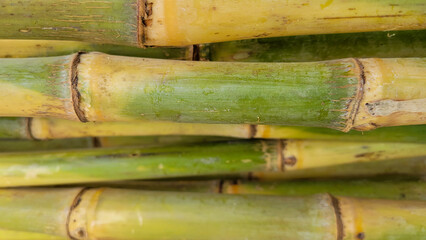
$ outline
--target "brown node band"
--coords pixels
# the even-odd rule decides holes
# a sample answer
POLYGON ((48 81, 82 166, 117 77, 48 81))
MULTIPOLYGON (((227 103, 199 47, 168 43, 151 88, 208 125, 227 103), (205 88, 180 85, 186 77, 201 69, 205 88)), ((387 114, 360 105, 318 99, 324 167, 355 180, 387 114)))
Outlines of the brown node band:
POLYGON ((343 240, 344 234, 344 228, 341 211, 340 204, 339 200, 337 198, 330 194, 327 194, 330 196, 332 205, 333 206, 336 218, 337 236, 337 240, 343 240))
POLYGON ((32 132, 32 122, 33 118, 29 117, 27 118, 26 119, 26 126, 25 131, 28 138, 32 140, 40 140, 36 138, 35 138, 32 132))
POLYGON ((73 107, 75 112, 78 118, 81 122, 88 122, 88 120, 85 115, 83 110, 80 107, 81 96, 79 91, 78 90, 78 66, 80 62, 80 58, 82 54, 86 54, 83 52, 77 52, 79 53, 75 54, 71 64, 71 72, 70 76, 71 80, 71 88, 73 107))
POLYGON ((146 27, 151 25, 152 24, 152 20, 148 18, 152 15, 152 7, 153 3, 148 3, 148 0, 138 0, 137 3, 137 12, 138 10, 137 19, 137 25, 138 23, 137 30, 137 35, 138 43, 139 47, 144 48, 148 47, 145 45, 147 36, 146 29, 146 27))
POLYGON ((83 188, 75 197, 71 205, 67 216, 66 223, 66 228, 67 234, 70 239, 76 240, 76 238, 74 238, 70 232, 69 226, 71 218, 72 211, 80 204, 83 194, 90 188, 83 188))
POLYGON ((350 131, 353 127, 356 117, 357 114, 360 107, 360 104, 362 100, 364 93, 364 87, 366 80, 364 66, 360 60, 356 58, 353 58, 354 61, 357 67, 359 72, 358 81, 358 88, 352 103, 353 104, 347 121, 346 126, 342 131, 346 132, 350 131))

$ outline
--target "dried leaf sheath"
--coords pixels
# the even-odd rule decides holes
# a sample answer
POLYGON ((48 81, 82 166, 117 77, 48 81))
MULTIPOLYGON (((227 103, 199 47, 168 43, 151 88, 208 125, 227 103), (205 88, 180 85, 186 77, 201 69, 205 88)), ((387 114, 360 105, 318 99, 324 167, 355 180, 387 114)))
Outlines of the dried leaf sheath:
POLYGON ((367 130, 380 126, 388 126, 424 123, 424 110, 421 103, 426 99, 423 93, 417 89, 424 84, 425 60, 421 58, 403 59, 350 59, 305 63, 247 63, 193 62, 136 58, 114 56, 98 53, 89 53, 61 57, 17 59, 0 59, 0 85, 11 90, 0 94, 0 111, 2 116, 44 116, 64 118, 83 121, 109 121, 164 120, 182 122, 272 124, 326 127, 347 131, 351 129, 367 130), (398 92, 404 92, 403 112, 399 112, 398 105, 392 105, 391 111, 385 112, 379 116, 369 115, 359 116, 358 111, 364 111, 365 107, 384 98, 400 101, 393 92, 392 87, 398 87, 398 92), (371 102, 363 96, 376 89, 383 89, 371 102), (373 88, 365 88, 371 81, 386 84, 385 89, 380 84, 373 88), (383 74, 389 69, 397 69, 393 74, 383 74), (411 102, 420 107, 410 107, 411 102), (405 71, 406 66, 410 68, 410 72, 405 71), (410 90, 414 93, 410 99, 410 90))
POLYGON ((301 1, 297 0, 282 1, 266 0, 252 0, 242 5, 240 1, 216 0, 108 0, 100 1, 70 0, 62 1, 60 5, 54 0, 3 0, 0 13, 1 25, 0 38, 74 40, 135 46, 183 46, 203 43, 267 37, 332 33, 426 29, 424 0, 377 0, 373 1, 361 0, 336 0, 332 1, 316 0, 301 1))
POLYGON ((337 197, 325 194, 302 197, 223 195, 192 193, 158 192, 104 188, 84 189, 80 188, 58 189, 13 189, 0 191, 0 204, 5 207, 1 208, 0 227, 7 230, 39 233, 67 239, 177 239, 233 239, 237 240, 250 239, 296 239, 336 239, 340 236, 345 236, 345 239, 359 239, 359 236, 368 236, 373 239, 388 239, 392 237, 398 239, 420 239, 424 234, 425 223, 422 219, 426 208, 424 201, 406 201, 337 197), (13 219, 20 219, 19 224, 14 223, 13 219))

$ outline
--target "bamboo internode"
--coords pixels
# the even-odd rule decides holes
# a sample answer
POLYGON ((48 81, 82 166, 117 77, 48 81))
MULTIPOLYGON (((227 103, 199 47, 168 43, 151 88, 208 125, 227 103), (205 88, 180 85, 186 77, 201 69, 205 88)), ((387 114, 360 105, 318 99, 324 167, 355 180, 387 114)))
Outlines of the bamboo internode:
POLYGON ((422 90, 426 65, 424 58, 386 59, 346 59, 320 62, 298 63, 246 63, 194 62, 137 58, 114 56, 98 53, 89 53, 58 57, 15 59, 0 59, 0 87, 9 89, 0 93, 0 115, 5 116, 55 117, 83 121, 110 121, 161 120, 184 122, 213 123, 238 123, 284 125, 298 125, 335 128, 343 131, 356 130, 368 130, 383 126, 412 125, 425 123, 425 94, 422 90))
POLYGON ((423 0, 398 1, 394 0, 369 1, 363 0, 336 0, 332 1, 314 0, 303 1, 295 0, 284 1, 262 0, 251 1, 250 4, 243 4, 239 1, 215 0, 205 0, 201 2, 194 0, 113 0, 96 1, 72 0, 62 1, 60 5, 54 0, 3 0, 0 15, 2 20, 0 38, 71 40, 113 44, 118 44, 142 47, 147 46, 183 46, 195 44, 255 38, 299 35, 378 31, 426 29, 425 4, 423 0))
POLYGON ((424 234, 425 223, 422 219, 426 213, 426 201, 366 199, 342 197, 325 194, 301 197, 255 196, 168 192, 163 192, 100 188, 89 189, 79 188, 57 189, 13 189, 0 191, 0 214, 0 227, 6 234, 16 232, 32 237, 31 234, 48 236, 65 239, 194 239, 233 239, 237 240, 250 239, 293 239, 297 240, 312 239, 361 239, 367 237, 373 239, 405 238, 420 239, 424 234))
POLYGON ((318 174, 325 169, 342 166, 349 166, 351 173, 345 175, 358 174, 352 164, 376 163, 383 168, 369 168, 371 175, 388 171, 388 163, 396 160, 399 169, 412 165, 416 168, 412 175, 425 173, 424 165, 426 152, 425 144, 403 143, 324 142, 319 141, 277 140, 252 140, 246 141, 215 142, 202 144, 178 145, 157 147, 107 148, 71 150, 64 150, 41 152, 0 153, 0 186, 4 187, 93 182, 122 180, 201 176, 228 175, 245 175, 251 171, 253 177, 270 178, 265 172, 276 173, 283 178, 298 178, 303 177, 332 176, 342 174, 345 170, 329 170, 324 174, 318 174))

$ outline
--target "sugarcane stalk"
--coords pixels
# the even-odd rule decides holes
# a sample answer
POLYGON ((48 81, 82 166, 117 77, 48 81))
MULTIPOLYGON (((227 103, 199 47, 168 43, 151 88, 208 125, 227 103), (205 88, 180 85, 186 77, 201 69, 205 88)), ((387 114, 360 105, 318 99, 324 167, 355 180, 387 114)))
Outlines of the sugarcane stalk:
POLYGON ((0 59, 0 75, 4 76, 0 82, 0 86, 9 90, 0 94, 0 115, 5 116, 34 116, 65 118, 70 120, 97 121, 167 120, 181 122, 273 124, 327 127, 347 131, 351 129, 360 130, 369 130, 381 126, 413 125, 424 123, 425 105, 425 94, 422 90, 426 61, 422 58, 392 59, 347 59, 321 62, 301 63, 243 63, 193 62, 137 58, 114 56, 98 53, 91 53, 57 57, 17 59, 0 59))
POLYGON ((65 237, 55 236, 46 234, 31 232, 19 231, 15 231, 0 229, 0 233, 1 239, 10 240, 66 240, 69 238, 65 237))
POLYGON ((99 137, 103 143, 102 146, 109 146, 108 142, 113 142, 116 147, 119 143, 116 141, 124 140, 124 144, 128 146, 129 138, 133 136, 147 136, 135 139, 135 143, 141 143, 151 137, 161 139, 159 142, 166 143, 166 142, 191 141, 207 136, 209 140, 214 136, 222 137, 253 138, 296 139, 339 140, 345 141, 386 142, 411 142, 426 143, 425 133, 426 125, 390 127, 386 128, 381 128, 366 132, 352 131, 345 133, 333 129, 309 127, 285 126, 250 125, 234 124, 230 125, 224 124, 204 124, 182 123, 149 121, 125 122, 109 122, 83 123, 67 120, 47 118, 32 118, 28 119, 20 118, 0 118, 0 138, 15 139, 35 139, 39 140, 84 137, 99 137), (121 136, 112 138, 111 136, 121 136))
POLYGON ((192 60, 193 54, 193 46, 186 47, 164 48, 140 48, 120 45, 102 44, 98 44, 85 42, 71 41, 43 40, 29 40, 15 39, 11 40, 7 39, 0 39, 0 58, 22 58, 39 57, 58 56, 70 54, 77 52, 86 52, 97 51, 107 53, 107 54, 140 57, 145 57, 163 59, 192 60))
MULTIPOLYGON (((411 160, 422 159, 424 164, 426 149, 423 144, 403 143, 322 142, 321 141, 275 140, 263 141, 259 140, 247 141, 211 142, 213 143, 166 146, 162 147, 126 148, 111 149, 107 148, 76 150, 37 152, 7 153, 0 154, 0 187, 64 184, 141 179, 153 179, 226 175, 237 175, 252 172, 278 172, 298 178, 306 171, 336 166, 366 162, 377 162, 386 166, 386 161, 397 160, 402 165, 408 165, 411 160)), ((331 170, 327 176, 334 176, 331 170)), ((374 169, 373 171, 383 171, 374 169)))
POLYGON ((124 137, 102 137, 96 138, 100 147, 118 147, 141 146, 151 147, 156 146, 165 146, 183 144, 197 144, 211 142, 219 142, 237 140, 234 138, 221 137, 201 136, 184 136, 178 135, 174 136, 165 136, 146 136, 124 137))
POLYGON ((426 160, 424 156, 415 158, 411 158, 408 162, 406 159, 390 159, 382 161, 360 162, 355 162, 346 164, 327 166, 316 168, 302 169, 295 171, 288 171, 284 173, 274 172, 267 172, 263 171, 259 172, 253 172, 248 175, 244 174, 239 176, 242 178, 256 179, 264 181, 280 181, 292 179, 317 179, 340 178, 359 178, 375 176, 399 176, 403 177, 416 176, 426 176, 426 160))
POLYGON ((365 179, 361 180, 352 180, 333 179, 331 180, 304 180, 282 181, 268 182, 240 180, 211 180, 201 181, 187 180, 137 181, 127 181, 107 182, 83 184, 87 187, 107 187, 156 191, 202 192, 207 193, 234 194, 276 195, 289 196, 306 196, 323 193, 328 193, 335 195, 350 197, 371 198, 402 200, 426 200, 426 182, 422 180, 414 179, 370 180, 365 179))
POLYGON ((331 180, 318 180, 314 181, 310 180, 265 182, 253 181, 224 181, 221 186, 221 193, 228 194, 249 194, 272 195, 295 196, 307 196, 322 193, 329 193, 334 195, 350 197, 369 198, 391 199, 400 200, 426 200, 426 182, 417 180, 384 180, 379 181, 375 180, 342 180, 335 179, 331 180))
POLYGON ((290 62, 319 61, 336 59, 353 57, 358 58, 368 58, 372 57, 381 58, 410 57, 426 57, 426 31, 420 30, 418 31, 404 31, 334 34, 299 36, 234 41, 211 44, 204 44, 199 47, 199 57, 201 60, 222 61, 255 62, 290 62))
POLYGON ((24 140, 4 140, 0 139, 0 152, 11 152, 34 151, 42 151, 60 149, 90 148, 95 146, 92 138, 76 138, 74 139, 68 139, 46 140, 42 141, 24 140))
POLYGON ((186 239, 233 239, 237 240, 254 239, 361 239, 367 237, 371 239, 420 239, 424 233, 425 223, 422 219, 426 213, 426 201, 420 201, 346 198, 325 194, 301 197, 295 197, 227 195, 192 193, 144 191, 102 188, 87 189, 81 188, 59 189, 20 189, 0 190, 1 215, 0 220, 0 227, 7 230, 39 233, 72 239, 186 239), (17 225, 14 220, 19 220, 17 225))
POLYGON ((352 57, 361 58, 375 57, 382 58, 409 57, 426 57, 426 31, 422 30, 412 31, 374 32, 358 33, 314 35, 285 37, 277 38, 255 39, 198 45, 184 48, 147 48, 143 49, 119 45, 97 44, 84 42, 45 40, 0 40, 0 58, 19 58, 38 57, 59 56, 83 51, 84 52, 97 51, 109 54, 126 56, 175 59, 198 60, 225 61, 276 62, 293 62, 318 61, 352 57))
POLYGON ((372 1, 340 0, 331 1, 311 0, 302 2, 295 0, 286 1, 256 0, 246 4, 236 1, 207 1, 187 0, 183 1, 169 0, 112 0, 98 1, 68 0, 60 4, 53 0, 26 0, 17 2, 13 0, 3 0, 0 18, 4 20, 1 26, 0 38, 30 39, 74 40, 112 44, 118 44, 141 47, 148 46, 182 46, 203 43, 255 38, 313 34, 424 29, 426 28, 424 11, 426 6, 422 0, 399 1, 391 0, 372 1))

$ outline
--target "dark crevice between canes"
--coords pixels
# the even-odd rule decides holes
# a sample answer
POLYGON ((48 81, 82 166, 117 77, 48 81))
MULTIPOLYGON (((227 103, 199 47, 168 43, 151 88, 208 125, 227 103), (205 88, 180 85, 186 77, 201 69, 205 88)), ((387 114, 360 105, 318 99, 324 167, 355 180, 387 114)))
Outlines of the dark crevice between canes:
POLYGON ((98 138, 100 137, 92 137, 92 144, 94 148, 98 148, 102 147, 102 144, 100 139, 98 138))
POLYGON ((224 193, 223 192, 223 188, 225 181, 226 180, 220 180, 218 184, 217 192, 220 194, 224 193))
POLYGON ((255 138, 255 137, 257 133, 257 125, 250 125, 249 132, 249 136, 248 138, 250 139, 255 138))
POLYGON ((66 221, 66 229, 68 237, 73 240, 78 240, 72 236, 70 232, 69 225, 71 220, 71 216, 73 211, 81 202, 83 194, 90 188, 83 188, 76 196, 73 201, 69 210, 66 221))
POLYGON ((200 61, 200 46, 198 45, 193 45, 192 48, 192 61, 200 61))
POLYGON ((85 115, 83 110, 80 107, 81 97, 80 93, 78 89, 78 66, 80 62, 81 55, 86 54, 83 52, 77 52, 79 53, 75 54, 73 61, 72 59, 71 72, 71 87, 72 97, 73 107, 76 114, 78 118, 81 122, 88 122, 88 120, 85 115))
POLYGON ((339 200, 335 197, 333 195, 329 194, 329 195, 331 199, 332 206, 333 206, 336 218, 337 236, 336 240, 343 240, 344 234, 344 228, 341 211, 340 204, 339 200))

